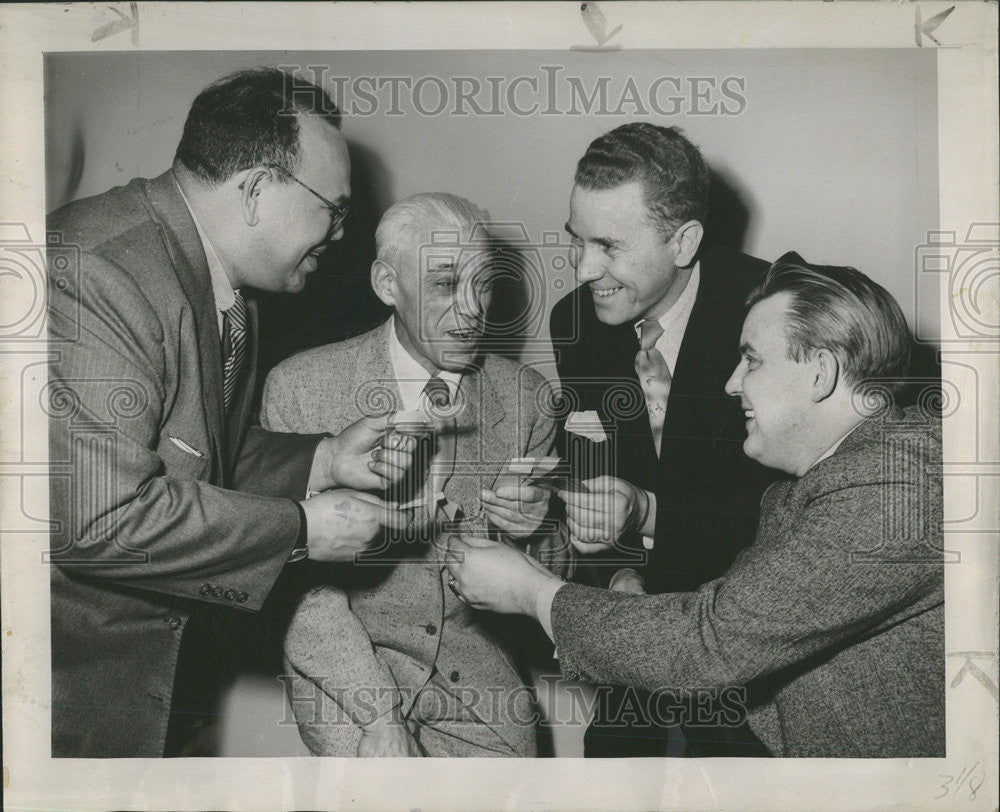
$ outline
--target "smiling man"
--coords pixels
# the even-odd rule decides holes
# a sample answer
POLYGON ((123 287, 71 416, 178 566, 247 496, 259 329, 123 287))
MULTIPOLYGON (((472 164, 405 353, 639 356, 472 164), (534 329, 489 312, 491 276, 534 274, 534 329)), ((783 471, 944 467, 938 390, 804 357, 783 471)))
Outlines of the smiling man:
MULTIPOLYGON (((555 435, 554 421, 539 411, 536 395, 544 380, 536 371, 480 349, 492 296, 492 267, 486 213, 466 200, 449 194, 427 193, 400 200, 384 214, 376 232, 376 257, 370 273, 374 293, 394 311, 386 323, 356 338, 303 352, 279 364, 269 375, 264 394, 262 422, 274 431, 336 432, 367 414, 395 409, 418 413, 437 426, 433 458, 413 470, 418 476, 403 499, 419 503, 415 511, 429 520, 456 509, 483 528, 490 525, 510 542, 528 546, 534 555, 552 561, 568 546, 561 534, 540 527, 549 507, 547 491, 513 482, 492 489, 507 459, 548 455, 555 435)), ((441 541, 430 527, 426 533, 387 536, 379 557, 346 573, 326 573, 298 605, 285 638, 286 684, 301 734, 314 756, 529 756, 535 754, 535 719, 529 695, 519 676, 516 651, 524 641, 511 640, 508 619, 474 613, 448 588, 441 541)))
MULTIPOLYGON (((449 567, 470 605, 534 616, 555 640, 563 673, 574 678, 638 686, 663 696, 724 695, 741 703, 753 730, 774 757, 939 757, 945 755, 945 700, 940 420, 917 407, 896 408, 890 394, 908 372, 909 336, 900 308, 885 290, 852 268, 809 265, 793 253, 782 257, 753 292, 740 340, 742 357, 725 388, 741 404, 746 418, 745 454, 795 478, 773 484, 764 495, 756 542, 720 577, 692 591, 650 596, 628 595, 562 582, 510 549, 479 539, 453 540, 449 567)), ((611 509, 593 496, 562 493, 579 537, 590 542, 615 538, 624 528, 624 499, 611 509)), ((701 713, 701 703, 688 703, 683 709, 701 713)))
MULTIPOLYGON (((742 422, 740 412, 722 390, 735 362, 744 300, 754 281, 767 270, 764 262, 715 244, 705 232, 711 174, 698 149, 677 129, 637 123, 620 126, 594 140, 578 163, 570 200, 571 260, 580 286, 555 305, 551 318, 551 332, 560 380, 576 409, 597 411, 611 444, 609 478, 596 485, 609 493, 625 491, 634 517, 617 550, 596 557, 596 582, 617 591, 648 593, 691 590, 723 573, 740 550, 752 543, 761 494, 774 475, 741 453, 742 422)), ((585 739, 589 756, 754 755, 762 748, 746 726, 695 726, 678 732, 634 711, 637 703, 620 689, 601 693, 596 718, 585 739)))
POLYGON ((352 561, 394 516, 379 498, 358 492, 399 480, 409 464, 409 440, 384 434, 385 421, 362 421, 334 437, 276 434, 251 425, 258 338, 253 290, 298 292, 329 241, 341 238, 349 195, 350 162, 336 107, 320 87, 295 84, 279 69, 256 69, 229 75, 200 92, 191 106, 171 170, 62 207, 48 218, 49 235, 79 251, 80 265, 61 269, 62 251, 50 256, 49 337, 52 344, 50 458, 70 467, 71 475, 51 479, 52 755, 58 757, 141 757, 212 752, 197 731, 215 715, 214 693, 234 666, 238 610, 260 610, 286 563, 303 555, 326 561, 352 561), (305 502, 307 490, 337 489, 305 502))

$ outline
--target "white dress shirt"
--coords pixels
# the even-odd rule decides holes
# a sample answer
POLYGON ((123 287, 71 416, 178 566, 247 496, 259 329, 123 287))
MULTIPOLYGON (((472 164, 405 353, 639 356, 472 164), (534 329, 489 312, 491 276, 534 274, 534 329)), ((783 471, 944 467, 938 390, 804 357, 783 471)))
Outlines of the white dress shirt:
POLYGON ((235 302, 235 293, 224 267, 181 187, 177 184, 182 198, 187 206, 195 225, 206 256, 217 314, 217 324, 220 338, 222 338, 223 320, 223 312, 233 306, 235 302))
MULTIPOLYGON (((428 403, 424 388, 432 376, 403 346, 398 339, 396 317, 392 315, 389 333, 389 357, 394 377, 400 392, 402 410, 427 409, 428 403)), ((451 402, 455 402, 463 374, 447 371, 439 371, 436 375, 448 385, 451 402)))
MULTIPOLYGON (((672 376, 673 375, 686 328, 694 306, 700 281, 700 263, 696 262, 683 291, 671 308, 657 319, 663 331, 654 346, 662 355, 672 376)), ((634 324, 637 340, 641 334, 641 319, 634 324)))

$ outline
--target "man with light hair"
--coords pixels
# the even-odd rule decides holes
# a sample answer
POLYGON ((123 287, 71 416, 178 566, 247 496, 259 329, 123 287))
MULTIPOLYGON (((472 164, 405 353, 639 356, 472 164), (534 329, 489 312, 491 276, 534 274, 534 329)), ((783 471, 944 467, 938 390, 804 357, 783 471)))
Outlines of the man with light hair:
MULTIPOLYGON (((455 539, 449 565, 462 595, 474 606, 535 616, 555 642, 563 674, 592 681, 623 683, 673 695, 693 690, 742 691, 748 723, 772 755, 795 757, 939 757, 945 754, 941 445, 939 420, 915 406, 902 410, 892 404, 892 391, 908 372, 909 336, 900 307, 884 289, 852 268, 809 265, 793 252, 781 258, 752 292, 740 342, 742 359, 726 385, 727 394, 739 398, 746 420, 745 454, 795 478, 773 484, 764 494, 756 540, 723 575, 693 591, 649 596, 628 595, 565 583, 531 565, 519 553, 478 538, 455 539)), ((628 526, 635 508, 627 482, 613 501, 565 493, 568 526, 580 551, 610 544, 628 526)))
POLYGON ((301 353, 274 368, 264 391, 262 422, 272 430, 334 432, 365 415, 396 410, 434 423, 433 443, 408 490, 395 492, 396 501, 413 504, 416 530, 403 537, 387 535, 379 555, 344 573, 324 571, 297 606, 285 639, 286 685, 302 738, 314 755, 534 756, 536 716, 531 697, 520 676, 508 619, 475 612, 461 602, 449 586, 435 524, 442 517, 492 532, 550 562, 567 543, 544 522, 548 509, 548 492, 515 480, 496 481, 507 459, 546 456, 553 445, 555 422, 539 411, 535 394, 544 379, 534 370, 480 350, 491 294, 490 243, 486 212, 454 194, 424 193, 399 201, 384 214, 377 231, 371 282, 376 295, 395 312, 387 322, 358 337, 301 353))

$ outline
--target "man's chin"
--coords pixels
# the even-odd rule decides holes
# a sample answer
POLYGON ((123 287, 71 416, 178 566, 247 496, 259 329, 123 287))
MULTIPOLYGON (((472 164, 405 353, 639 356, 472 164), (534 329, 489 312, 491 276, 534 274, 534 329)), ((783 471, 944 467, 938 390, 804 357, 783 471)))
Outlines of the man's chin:
POLYGON ((441 370, 457 373, 462 373, 478 365, 481 355, 479 347, 469 349, 465 348, 452 350, 442 354, 443 356, 438 359, 437 365, 441 370))
POLYGON ((612 305, 603 305, 595 301, 595 314, 598 320, 602 323, 609 326, 617 326, 627 322, 632 323, 639 320, 640 316, 631 314, 631 313, 619 307, 612 305))

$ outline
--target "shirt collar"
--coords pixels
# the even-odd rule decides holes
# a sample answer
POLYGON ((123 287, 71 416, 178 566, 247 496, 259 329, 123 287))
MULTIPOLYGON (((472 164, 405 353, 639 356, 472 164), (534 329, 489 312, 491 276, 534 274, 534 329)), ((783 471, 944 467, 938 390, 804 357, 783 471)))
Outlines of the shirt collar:
POLYGON ((176 184, 194 222, 206 256, 216 308, 219 313, 227 310, 235 304, 235 293, 222 263, 197 217, 181 186, 176 184))
POLYGON ((809 470, 810 470, 822 461, 832 456, 848 436, 865 421, 861 421, 847 431, 820 456, 815 461, 810 467, 809 470))
MULTIPOLYGON (((700 261, 695 263, 690 276, 681 294, 675 303, 663 314, 657 320, 666 333, 670 333, 673 327, 679 327, 685 325, 692 311, 700 282, 700 261)), ((634 325, 637 338, 641 337, 641 325, 644 319, 640 319, 634 325)))
MULTIPOLYGON (((395 379, 401 395, 402 405, 405 410, 412 410, 418 408, 422 394, 427 382, 432 376, 409 352, 400 342, 397 336, 395 318, 394 314, 389 321, 389 356, 395 379)), ((436 375, 448 384, 451 400, 455 401, 462 378, 462 373, 441 370, 436 375)))

